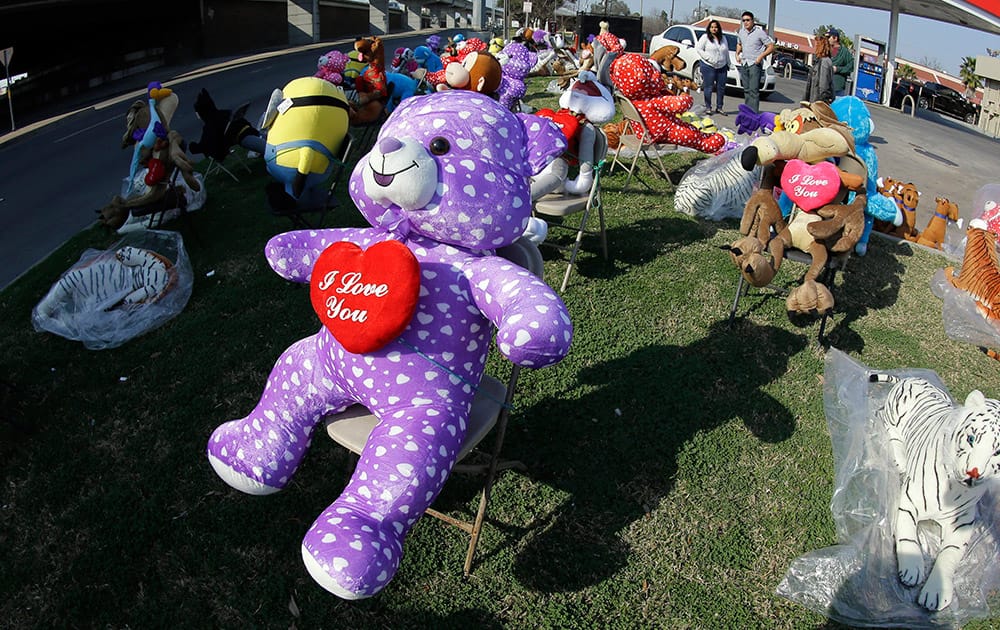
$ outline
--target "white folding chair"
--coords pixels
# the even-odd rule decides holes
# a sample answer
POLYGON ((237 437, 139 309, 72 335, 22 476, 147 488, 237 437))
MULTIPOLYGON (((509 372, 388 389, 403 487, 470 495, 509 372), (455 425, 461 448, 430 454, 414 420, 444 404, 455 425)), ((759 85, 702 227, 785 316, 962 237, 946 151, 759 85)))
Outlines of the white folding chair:
MULTIPOLYGON (((488 374, 484 375, 475 396, 467 423, 468 429, 453 472, 486 474, 480 494, 478 509, 471 520, 459 519, 430 508, 424 513, 464 530, 470 537, 464 565, 464 575, 469 576, 497 473, 506 468, 524 468, 523 463, 512 461, 501 461, 500 457, 520 367, 510 363, 510 373, 505 382, 488 374), (461 463, 492 431, 495 435, 493 445, 488 454, 486 464, 468 465, 461 463)), ((338 414, 325 418, 326 430, 332 439, 355 455, 360 455, 378 419, 362 406, 356 405, 338 414)), ((523 237, 514 244, 496 253, 522 266, 542 278, 542 258, 536 246, 523 237)))
POLYGON ((601 129, 594 127, 595 139, 593 165, 593 182, 588 193, 581 195, 574 195, 563 192, 547 194, 536 201, 533 210, 535 215, 541 219, 559 217, 559 222, 548 221, 550 230, 561 229, 575 231, 576 235, 573 245, 562 245, 546 240, 542 244, 570 252, 568 264, 560 288, 560 293, 565 290, 577 258, 584 234, 599 235, 603 258, 608 259, 606 229, 601 192, 601 178, 608 151, 607 137, 601 129), (598 216, 599 228, 595 229, 588 228, 589 217, 595 210, 598 216), (565 218, 580 214, 578 222, 567 222, 565 218))

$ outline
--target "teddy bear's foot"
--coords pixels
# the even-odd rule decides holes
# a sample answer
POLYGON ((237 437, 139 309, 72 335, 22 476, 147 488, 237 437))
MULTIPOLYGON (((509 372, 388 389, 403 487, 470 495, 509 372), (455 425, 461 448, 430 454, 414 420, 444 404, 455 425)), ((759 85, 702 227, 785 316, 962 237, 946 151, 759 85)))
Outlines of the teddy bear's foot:
POLYGON ((806 280, 803 284, 790 291, 786 301, 787 311, 791 314, 803 314, 822 315, 831 311, 834 305, 834 299, 829 289, 821 283, 811 280, 806 280))
POLYGON ((376 520, 359 514, 338 500, 317 518, 303 540, 301 550, 304 563, 311 577, 326 590, 344 599, 353 600, 367 598, 381 591, 395 575, 402 557, 402 524, 376 520))
POLYGON ((251 495, 264 495, 276 492, 285 487, 297 468, 310 441, 311 427, 303 428, 302 433, 297 435, 288 429, 277 424, 272 425, 263 418, 246 419, 221 424, 213 433, 207 445, 207 454, 214 471, 231 487, 251 495))

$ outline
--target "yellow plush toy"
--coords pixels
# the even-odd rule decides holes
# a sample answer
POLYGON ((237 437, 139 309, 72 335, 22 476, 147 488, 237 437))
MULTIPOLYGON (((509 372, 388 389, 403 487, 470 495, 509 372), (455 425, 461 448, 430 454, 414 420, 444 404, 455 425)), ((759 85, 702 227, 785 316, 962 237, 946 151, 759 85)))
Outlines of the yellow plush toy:
POLYGON ((289 82, 281 92, 281 100, 277 107, 277 115, 267 132, 264 154, 269 174, 283 184, 284 192, 297 200, 303 193, 324 181, 332 170, 334 158, 348 132, 348 103, 342 88, 318 77, 302 77, 289 82))

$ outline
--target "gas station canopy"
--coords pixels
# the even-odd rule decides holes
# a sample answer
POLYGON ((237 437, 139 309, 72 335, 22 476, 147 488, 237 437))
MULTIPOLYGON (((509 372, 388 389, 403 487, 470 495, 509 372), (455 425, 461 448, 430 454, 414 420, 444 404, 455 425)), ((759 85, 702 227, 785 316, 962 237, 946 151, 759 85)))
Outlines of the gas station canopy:
POLYGON ((909 15, 958 25, 989 33, 1000 34, 1000 0, 824 0, 809 0, 816 2, 821 2, 863 8, 883 10, 892 13, 895 5, 896 13, 909 15))

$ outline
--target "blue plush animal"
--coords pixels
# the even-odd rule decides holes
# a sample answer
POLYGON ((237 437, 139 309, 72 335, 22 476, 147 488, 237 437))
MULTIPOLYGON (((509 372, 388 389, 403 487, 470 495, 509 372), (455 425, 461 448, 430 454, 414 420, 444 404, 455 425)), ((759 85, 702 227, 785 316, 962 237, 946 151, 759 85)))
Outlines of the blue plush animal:
MULTIPOLYGON (((890 221, 897 226, 901 224, 903 218, 901 213, 893 200, 877 192, 878 162, 874 147, 870 144, 869 137, 875 126, 870 113, 863 101, 855 96, 845 96, 836 98, 831 107, 838 119, 846 124, 851 128, 857 156, 864 161, 867 168, 867 201, 865 209, 865 225, 863 233, 855 247, 855 251, 860 257, 867 253, 867 246, 874 220, 890 221)), ((853 199, 853 194, 848 202, 853 199)))
POLYGON ((399 104, 403 100, 417 94, 419 83, 416 79, 401 73, 387 72, 386 77, 387 83, 391 86, 389 98, 386 103, 386 112, 391 113, 399 104))

